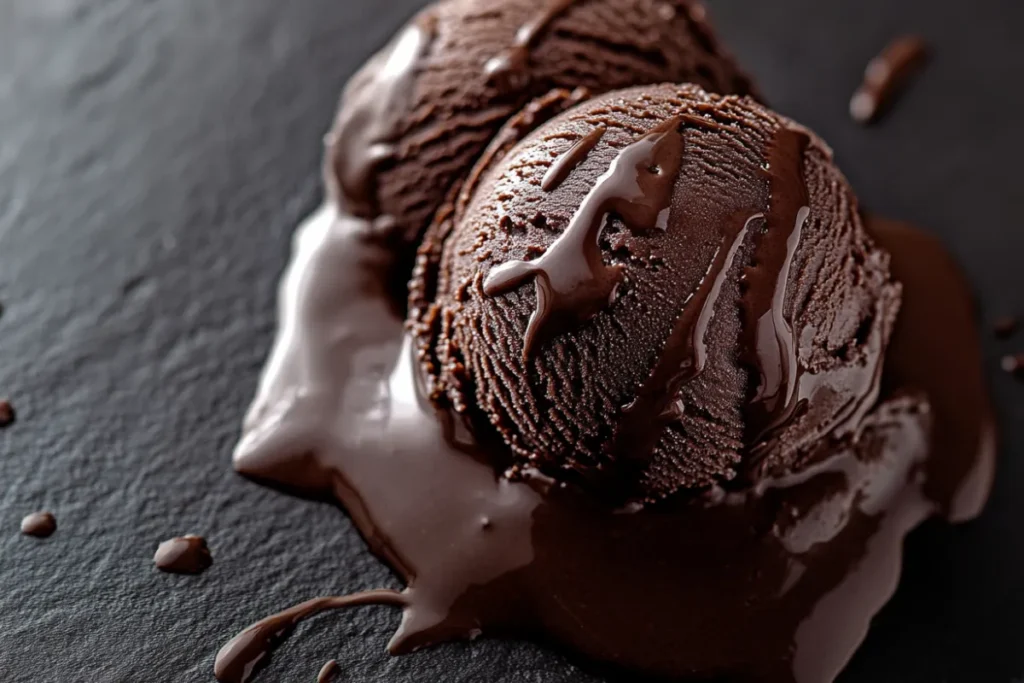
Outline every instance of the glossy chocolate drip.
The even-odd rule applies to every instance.
[[[535,16],[519,28],[510,47],[485,63],[485,72],[494,83],[504,90],[518,90],[525,86],[529,75],[528,71],[530,51],[537,40],[550,24],[571,6],[577,0],[547,0],[547,5]]]
[[[46,538],[52,535],[56,531],[57,523],[55,516],[51,513],[47,512],[38,512],[27,515],[21,522],[21,533],[25,535],[41,538]]]
[[[326,175],[337,180],[337,186],[330,188],[352,215],[370,220],[383,220],[384,224],[377,227],[379,231],[387,228],[388,218],[381,216],[377,198],[377,170],[380,164],[392,157],[404,123],[409,114],[413,96],[414,80],[423,58],[429,49],[436,29],[436,20],[432,14],[425,13],[409,24],[346,88],[343,102],[333,129],[326,139],[333,152],[328,157],[334,165],[334,172]]]
[[[987,439],[977,437],[991,425],[986,400],[972,405],[945,428],[956,437],[928,456],[928,408],[917,399],[894,394],[861,424],[855,439],[822,442],[820,464],[783,480],[764,481],[742,492],[720,491],[647,509],[613,512],[581,490],[535,476],[512,482],[496,474],[491,463],[502,460],[492,447],[475,442],[451,415],[437,413],[425,397],[410,347],[402,348],[402,328],[380,279],[390,266],[385,252],[367,244],[358,222],[325,210],[303,229],[282,292],[282,331],[234,460],[242,473],[312,495],[332,493],[348,511],[373,550],[412,586],[402,594],[386,594],[405,614],[389,649],[396,654],[449,639],[510,632],[561,644],[599,662],[671,678],[711,676],[782,683],[832,680],[865,635],[870,619],[896,588],[903,536],[939,506],[958,519],[975,513],[986,492],[991,465]],[[897,350],[946,326],[948,319],[932,304],[931,292],[945,292],[942,302],[970,300],[962,281],[934,262],[935,251],[917,249],[921,233],[875,232],[893,252],[895,268],[919,268],[931,280],[907,279],[908,288],[925,287],[906,301],[908,326],[897,330]],[[941,353],[907,357],[890,356],[893,387],[904,387],[903,378],[924,377],[941,419],[949,406],[961,407],[959,385],[981,389],[978,355],[967,355],[953,363]],[[241,681],[309,606],[301,606],[231,642],[219,659]],[[973,340],[971,324],[956,328],[961,340]],[[971,315],[957,303],[955,315]]]
[[[329,683],[334,680],[339,671],[339,666],[336,660],[332,659],[325,663],[319,672],[317,678],[317,683]]]
[[[551,192],[559,187],[575,169],[590,153],[602,138],[607,130],[602,126],[595,129],[575,143],[568,151],[557,159],[545,175],[542,182],[542,189],[547,192]]]
[[[652,372],[637,392],[635,399],[624,409],[623,419],[613,447],[615,461],[632,462],[646,462],[655,447],[664,427],[685,411],[685,406],[679,404],[678,395],[683,386],[697,377],[704,369],[707,359],[706,335],[714,315],[724,283],[732,271],[736,255],[746,239],[752,224],[764,218],[763,213],[744,219],[737,217],[733,225],[728,226],[720,246],[707,273],[694,293],[688,297]]]
[[[601,236],[612,213],[633,232],[667,229],[673,189],[681,167],[684,144],[679,127],[681,120],[674,117],[622,150],[605,173],[594,184],[565,230],[540,258],[534,261],[511,261],[493,269],[485,279],[484,290],[487,296],[498,296],[519,286],[528,279],[534,278],[538,306],[529,322],[524,339],[524,357],[528,357],[534,347],[552,333],[550,326],[584,322],[609,306],[623,275],[622,266],[605,264],[600,243]]]
[[[749,426],[755,444],[790,419],[795,409],[798,374],[797,346],[791,322],[786,316],[785,307],[792,262],[800,242],[803,225],[809,218],[809,197],[803,176],[804,156],[810,141],[806,133],[796,128],[783,127],[778,130],[769,145],[766,166],[769,194],[765,231],[755,240],[756,248],[753,265],[746,270],[743,303],[745,315],[743,351],[750,366],[756,370],[757,389],[748,406]]]
[[[870,62],[865,70],[864,81],[852,97],[850,104],[850,114],[857,121],[864,124],[874,122],[924,64],[928,55],[927,44],[918,36],[904,36],[895,40]]]
[[[193,535],[187,535],[165,541],[160,544],[154,556],[154,564],[159,570],[170,573],[187,574],[200,574],[212,565],[213,560],[205,538]]]
[[[298,623],[323,611],[370,605],[406,606],[406,598],[400,593],[389,590],[377,590],[341,597],[325,597],[311,600],[264,619],[248,627],[223,646],[217,654],[215,665],[215,677],[221,683],[247,683],[268,661],[274,649],[283,642]]]

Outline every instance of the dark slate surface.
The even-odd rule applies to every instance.
[[[20,421],[0,436],[0,681],[208,681],[220,642],[254,619],[314,595],[396,584],[369,554],[345,517],[330,506],[295,500],[239,479],[229,469],[229,452],[273,335],[275,282],[285,263],[292,227],[318,203],[318,146],[343,81],[420,2],[412,0],[3,0],[0,4],[0,298],[7,308],[0,323],[0,393],[16,402]],[[1016,0],[771,0],[718,0],[713,8],[723,31],[778,108],[813,126],[835,145],[839,160],[870,207],[929,226],[951,245],[976,283],[987,318],[1024,309],[1021,171],[1024,4]],[[1024,546],[1019,525],[1024,517],[1024,387],[997,371],[998,356],[1014,346],[986,335],[988,360],[1006,437],[995,498],[983,520],[956,529],[932,524],[911,537],[902,587],[843,680],[847,683],[1006,683],[1024,676]],[[503,642],[452,645],[400,659],[382,653],[397,615],[374,609],[312,621],[280,654],[261,681],[310,681],[328,657],[344,662],[346,681],[428,682],[574,682],[591,680],[559,657],[529,645]],[[866,61],[895,32],[920,31],[936,44],[936,60],[882,127],[864,131],[846,119],[846,101]],[[203,577],[170,577],[152,569],[151,556],[160,539],[189,532],[208,536],[217,562]],[[57,534],[45,541],[18,536],[20,516],[39,508],[52,509],[60,519]]]

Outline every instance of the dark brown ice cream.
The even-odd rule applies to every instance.
[[[811,133],[749,99],[713,96],[694,86],[656,86],[614,93],[581,105],[538,130],[500,160],[473,172],[478,178],[427,233],[413,290],[413,314],[425,368],[437,398],[469,417],[478,436],[496,436],[509,447],[512,466],[537,467],[551,475],[607,482],[630,497],[654,498],[731,480],[781,474],[806,463],[819,440],[854,429],[876,400],[883,355],[899,305],[900,287],[890,279],[887,254],[874,246],[863,229],[854,194],[833,163],[829,148]]]
[[[400,34],[353,77],[345,91],[333,131],[329,134],[326,173],[331,192],[353,215],[370,221],[375,231],[392,240],[416,240],[448,193],[466,174],[503,123],[533,99],[557,88],[585,88],[594,94],[645,83],[694,82],[714,92],[748,94],[754,87],[722,50],[706,18],[703,5],[693,0],[444,0],[419,13]]]

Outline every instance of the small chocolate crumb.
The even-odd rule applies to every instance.
[[[21,523],[21,532],[22,534],[39,538],[45,538],[50,536],[56,531],[57,525],[55,516],[51,513],[46,511],[33,513],[24,517]]]
[[[317,683],[328,683],[334,679],[335,675],[339,670],[339,667],[337,661],[332,659],[325,664],[320,671],[317,678]]]
[[[16,413],[11,403],[7,400],[0,400],[0,429],[6,428],[15,422],[16,418]]]
[[[927,59],[928,49],[924,40],[916,36],[903,36],[894,40],[876,57],[870,61],[865,71],[863,83],[854,94],[850,102],[850,114],[855,121],[865,124],[875,121],[908,82],[922,67]]]
[[[205,539],[195,535],[186,536],[172,539],[162,542],[159,546],[154,557],[154,562],[157,568],[165,572],[183,574],[198,574],[204,571],[212,565],[212,557]]]
[[[1024,378],[1024,352],[1005,356],[1002,361],[1002,366],[1003,370],[1020,378]]]
[[[1012,337],[1019,327],[1019,319],[1014,316],[1004,316],[997,319],[993,325],[993,330],[998,338],[1005,339]]]

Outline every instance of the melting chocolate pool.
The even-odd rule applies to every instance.
[[[674,678],[721,676],[783,682],[812,683],[833,680],[865,636],[870,620],[896,589],[904,535],[932,514],[962,521],[979,513],[994,474],[994,431],[980,368],[974,316],[966,284],[940,245],[914,228],[879,220],[870,221],[871,232],[894,256],[894,275],[906,285],[904,310],[888,358],[886,386],[919,388],[931,397],[932,410],[890,389],[857,433],[843,442],[823,445],[833,453],[819,467],[745,491],[714,490],[694,499],[637,511],[608,510],[581,492],[538,475],[512,483],[494,472],[486,444],[479,443],[451,416],[437,413],[423,396],[416,366],[385,277],[393,257],[366,238],[367,224],[325,208],[302,228],[281,294],[281,332],[234,458],[237,469],[250,477],[313,496],[331,495],[348,511],[372,549],[408,583],[404,592],[378,591],[341,598],[321,598],[258,622],[223,647],[215,671],[221,683],[247,682],[300,619],[328,608],[372,604],[402,607],[403,620],[388,649],[396,654],[452,639],[507,633],[537,637],[614,667]]]

